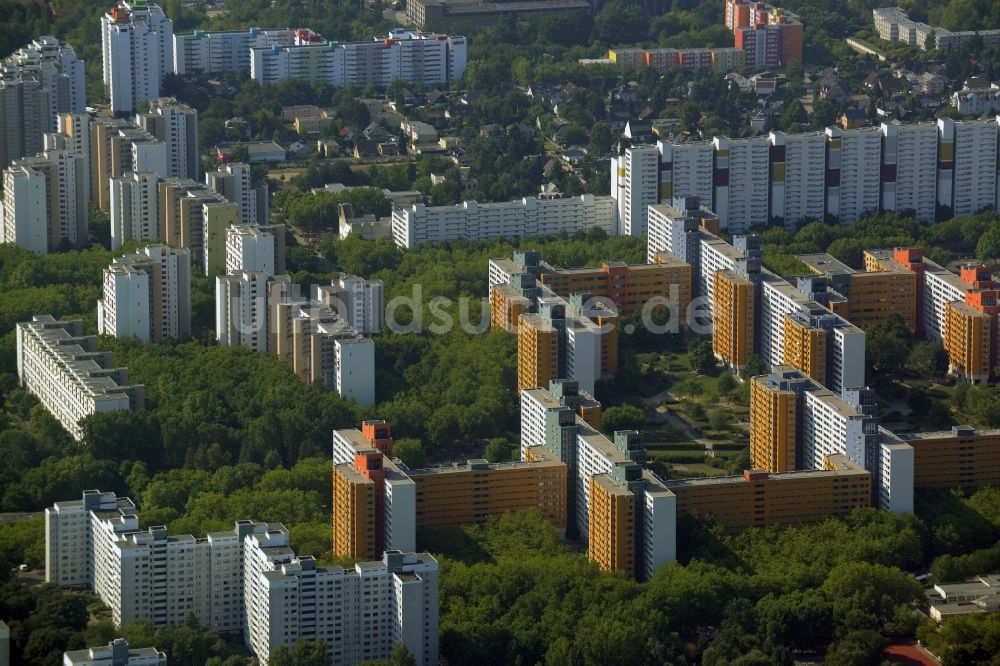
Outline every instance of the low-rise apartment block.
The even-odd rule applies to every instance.
[[[608,60],[620,67],[649,68],[659,72],[664,72],[673,67],[695,70],[707,70],[724,73],[743,68],[746,63],[744,50],[734,47],[724,47],[722,48],[696,48],[684,49],[662,48],[653,49],[631,48],[610,49],[607,56]]]
[[[971,488],[1000,484],[1000,429],[977,429],[966,426],[954,426],[948,431],[912,433],[895,435],[899,442],[911,446],[914,452],[914,487],[950,488],[959,487]]]
[[[665,488],[676,496],[678,517],[690,514],[713,517],[727,532],[738,533],[750,528],[762,528],[774,525],[791,525],[819,522],[831,516],[844,515],[855,509],[871,506],[872,488],[871,473],[845,460],[839,469],[803,471],[791,471],[777,474],[759,470],[746,470],[742,476],[671,480],[664,482]]]
[[[167,666],[167,655],[153,647],[137,648],[130,648],[126,639],[120,638],[113,640],[106,646],[63,652],[63,666]]]
[[[800,280],[799,284],[809,296],[857,326],[876,326],[882,324],[893,315],[900,317],[911,331],[916,331],[918,324],[918,274],[895,263],[887,265],[887,270],[870,271],[853,269],[827,253],[796,256],[814,274],[823,278],[818,281]]]
[[[324,82],[337,86],[355,85],[385,87],[398,78],[413,84],[446,85],[460,80],[466,68],[467,41],[465,37],[405,30],[398,28],[369,42],[340,43],[328,41],[307,29],[297,29],[293,44],[250,48],[250,77],[264,86],[291,77],[305,80],[311,83]]]
[[[380,549],[405,547],[413,542],[415,529],[455,527],[480,523],[509,511],[535,509],[558,530],[565,532],[567,517],[567,466],[548,455],[535,460],[506,463],[491,463],[485,460],[471,460],[461,465],[411,469],[391,458],[392,442],[388,424],[380,421],[365,421],[362,430],[340,430],[334,432],[333,509],[333,545],[335,555],[364,558]]]
[[[116,258],[103,272],[103,293],[97,304],[99,334],[117,337],[135,337],[141,340],[159,342],[191,334],[191,287],[190,252],[184,248],[175,249],[162,245],[151,245],[131,254]]]
[[[169,536],[164,526],[140,530],[134,504],[128,499],[91,489],[78,501],[59,502],[46,510],[46,580],[61,586],[90,588],[110,607],[115,626],[146,619],[154,626],[179,626],[192,614],[202,626],[223,633],[241,633],[245,643],[265,665],[275,648],[302,640],[322,640],[332,663],[352,665],[387,658],[395,645],[403,643],[422,665],[430,666],[438,661],[438,563],[427,553],[385,552],[381,560],[360,562],[351,569],[317,566],[313,557],[299,556],[289,547],[288,532],[282,525],[237,520],[233,530],[209,533],[204,540],[187,535]]]
[[[21,385],[34,394],[55,419],[77,440],[83,439],[83,430],[79,422],[90,414],[116,410],[138,410],[143,408],[144,389],[142,385],[129,385],[127,368],[113,367],[111,353],[96,350],[96,336],[84,336],[82,321],[60,321],[49,315],[35,315],[31,322],[17,323],[17,369]]]
[[[908,44],[924,50],[936,48],[948,48],[978,37],[987,46],[1000,43],[1000,29],[975,31],[961,31],[953,32],[939,26],[931,26],[925,23],[911,20],[901,7],[884,7],[872,9],[875,28],[881,39]]]
[[[617,235],[617,220],[614,202],[611,196],[584,195],[554,199],[541,199],[526,197],[518,201],[481,204],[471,200],[454,206],[428,206],[417,203],[405,208],[394,208],[392,216],[392,234],[395,242],[399,247],[412,248],[422,243],[452,240],[489,240],[497,238],[524,238],[532,236],[553,235],[564,231],[570,234],[597,226],[609,235]]]

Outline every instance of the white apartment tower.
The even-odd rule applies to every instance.
[[[996,203],[998,127],[996,118],[969,121],[956,121],[949,119],[938,120],[940,136],[939,157],[939,169],[946,172],[949,165],[953,174],[953,183],[949,183],[951,196],[942,200],[941,204],[951,209],[954,217],[970,215]],[[939,201],[943,197],[939,190]]]
[[[434,666],[438,660],[438,564],[429,554],[387,551],[381,561],[358,563],[351,569],[317,566],[313,557],[299,557],[289,548],[288,531],[281,525],[238,520],[232,530],[209,533],[205,540],[186,535],[170,536],[163,526],[140,530],[133,501],[95,490],[84,491],[82,501],[59,502],[46,509],[46,580],[62,586],[91,588],[110,608],[116,626],[145,619],[155,626],[179,626],[192,614],[202,626],[223,633],[241,633],[246,644],[265,665],[275,648],[302,640],[323,640],[331,663],[355,666],[363,661],[387,659],[397,643],[405,645],[421,666]]]
[[[881,159],[882,135],[880,129],[875,127],[844,130],[829,126],[826,130],[827,142],[827,160],[826,214],[835,218],[843,225],[853,224],[867,213],[878,211],[880,203]]]
[[[769,222],[770,156],[770,141],[766,138],[731,139],[724,137],[715,137],[713,141],[715,150],[714,212],[718,215],[721,229],[733,234],[744,233],[752,227],[765,225]]]
[[[103,80],[110,93],[112,112],[134,113],[140,101],[159,98],[162,77],[173,69],[173,25],[158,5],[149,3],[145,0],[120,1],[102,16]]]
[[[270,351],[268,318],[269,308],[269,292],[273,286],[278,289],[291,280],[286,276],[273,277],[269,273],[244,271],[240,273],[216,276],[216,338],[221,346],[243,346],[252,351]]]
[[[45,254],[49,251],[49,243],[47,213],[47,180],[44,172],[33,167],[30,161],[12,165],[4,171],[4,190],[2,227],[0,227],[0,242],[13,244],[36,253]]]
[[[660,152],[657,146],[638,146],[625,149],[621,155],[612,158],[611,169],[613,175],[611,192],[617,203],[619,227],[619,235],[646,235],[646,225],[649,205],[658,203],[660,186],[659,168]]]
[[[824,211],[826,134],[820,132],[791,134],[776,131],[770,133],[771,151],[771,205],[770,216],[784,220],[786,228],[794,229],[805,220],[823,221]]]
[[[33,157],[23,158],[14,162],[4,173],[5,196],[3,210],[3,224],[0,228],[0,242],[16,244],[39,253],[48,253],[56,250],[64,243],[79,247],[88,240],[89,171],[83,154],[51,149]]]
[[[84,62],[77,59],[72,47],[62,44],[52,36],[41,36],[4,59],[0,66],[0,168],[5,168],[12,161],[24,156],[33,155],[42,150],[44,133],[54,131],[57,125],[57,115],[66,112],[83,112],[85,107]]]
[[[149,111],[136,115],[136,125],[147,131],[166,145],[168,164],[164,177],[173,177],[197,179],[199,170],[198,123],[197,110],[172,98],[158,98],[151,101]]]
[[[932,222],[936,215],[938,175],[938,127],[935,122],[902,125],[883,123],[881,127],[883,136],[882,171],[882,209],[889,211],[915,210],[917,219],[923,222]]]
[[[346,318],[351,327],[361,335],[370,336],[381,331],[384,321],[384,286],[381,280],[367,280],[353,275],[341,275],[333,284],[330,295],[340,301],[336,311]]]
[[[275,238],[273,234],[256,225],[241,224],[228,226],[226,233],[226,274],[245,272],[260,272],[273,275],[277,273],[275,265]]]
[[[661,141],[658,145],[661,155],[659,170],[659,202],[671,205],[675,198],[697,197],[700,202],[710,205],[712,201],[713,187],[714,152],[712,142],[706,141],[675,144]]]
[[[190,251],[185,248],[170,248],[164,245],[151,245],[133,254],[118,257],[103,271],[103,296],[98,301],[98,329],[101,334],[117,337],[136,337],[142,340],[159,342],[188,335],[191,331],[191,274]]]
[[[158,197],[158,174],[151,172],[128,172],[118,178],[110,178],[110,207],[111,241],[112,249],[117,249],[128,240],[156,240],[161,238]]]
[[[260,224],[266,224],[267,220],[258,218],[257,191],[252,185],[249,165],[240,163],[223,164],[218,171],[206,172],[205,177],[205,183],[212,189],[221,194],[231,201],[239,205],[240,209],[240,222],[245,225]]]

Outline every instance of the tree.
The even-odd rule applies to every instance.
[[[590,148],[596,153],[601,155],[606,154],[610,151],[612,142],[614,138],[613,134],[609,125],[601,120],[592,125],[589,137]]]
[[[425,467],[427,463],[426,456],[422,443],[418,439],[406,438],[395,440],[393,447],[393,455],[398,458],[411,469],[417,469]]]
[[[645,421],[645,415],[642,409],[634,405],[628,404],[617,406],[612,406],[605,409],[601,416],[601,427],[604,432],[610,435],[617,431],[628,430],[641,430]]]
[[[692,343],[688,348],[689,360],[689,364],[692,370],[704,375],[711,374],[716,370],[716,360],[709,340],[702,338]]]
[[[505,462],[510,460],[512,449],[511,444],[504,438],[500,437],[490,439],[484,451],[484,457],[491,462]]]
[[[891,315],[883,324],[869,328],[866,332],[866,350],[869,363],[874,372],[894,372],[903,367],[908,357],[912,343],[912,333],[908,330],[904,321],[897,315]]]
[[[710,428],[714,430],[726,430],[731,420],[731,414],[725,410],[719,409],[713,409],[708,412],[708,420]]]
[[[741,377],[746,381],[753,377],[763,375],[768,373],[768,368],[762,357],[758,354],[754,354],[749,357],[747,363],[741,371]]]
[[[278,646],[271,654],[267,662],[273,666],[327,666],[329,662],[326,645],[322,640],[311,641],[299,640],[290,648],[284,645]]]
[[[905,363],[906,370],[922,377],[933,378],[943,377],[948,371],[948,355],[939,344],[927,342],[917,342],[910,351]]]
[[[979,259],[983,261],[997,261],[1000,257],[1000,224],[993,224],[986,229],[980,237],[976,247],[976,254]]]

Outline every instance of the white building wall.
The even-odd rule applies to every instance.
[[[954,217],[970,215],[996,203],[997,163],[997,123],[996,118],[970,121],[954,121],[955,152],[953,196],[952,208]]]
[[[375,403],[374,343],[369,339],[335,340],[336,358],[336,390],[342,397],[355,399],[360,405],[370,405]]]

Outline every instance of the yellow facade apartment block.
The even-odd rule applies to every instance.
[[[590,504],[588,518],[588,558],[597,564],[599,569],[606,572],[621,571],[632,575],[635,570],[636,502],[635,495],[606,474],[590,476]]]
[[[691,266],[673,257],[664,256],[662,263],[629,265],[618,262],[607,262],[600,267],[567,269],[543,273],[538,276],[539,281],[560,296],[566,297],[573,293],[587,293],[613,301],[619,315],[624,317],[642,309],[645,304],[654,298],[676,301],[677,315],[683,319],[691,299],[692,281]]]
[[[796,392],[789,390],[783,390],[778,386],[767,381],[767,376],[751,378],[750,391],[750,456],[751,464],[756,469],[772,473],[787,472],[794,470],[796,466],[796,441],[797,421]]]
[[[491,328],[507,331],[513,333],[517,333],[517,325],[521,314],[529,313],[531,308],[531,300],[519,294],[507,284],[494,286],[490,291]]]
[[[911,331],[916,330],[917,322],[917,274],[908,270],[898,270],[881,272],[856,272],[851,275],[848,307],[846,313],[837,307],[832,310],[857,326],[882,325],[892,314],[901,317]]]
[[[550,380],[558,378],[558,349],[559,335],[558,330],[538,314],[524,314],[519,317],[518,338],[518,393],[527,388],[548,387]]]
[[[730,270],[716,272],[714,284],[714,292],[712,334],[712,344],[714,355],[732,367],[738,369],[744,367],[754,351],[754,304],[755,290],[752,281]]]
[[[741,476],[667,481],[663,485],[677,496],[677,518],[689,513],[713,516],[727,532],[738,533],[749,528],[819,522],[830,516],[842,515],[858,508],[871,506],[871,474],[863,469],[840,469],[829,471],[803,471],[772,475],[761,471],[747,471]]]
[[[783,360],[784,364],[791,366],[803,372],[813,379],[821,384],[826,385],[827,379],[827,336],[825,331],[808,325],[808,323],[787,313],[784,319],[784,339]]]
[[[567,466],[558,460],[548,459],[534,462],[490,463],[484,460],[471,460],[466,464],[453,467],[440,467],[405,471],[416,485],[416,525],[417,529],[456,527],[479,523],[509,511],[536,509],[557,529],[565,531],[567,522]]]
[[[374,553],[376,521],[375,517],[374,494],[375,483],[363,475],[351,464],[335,465],[333,478],[332,549],[335,556],[367,559],[378,555]]]
[[[900,439],[914,449],[914,487],[946,488],[963,487],[970,488],[988,485],[1000,485],[1000,429],[979,430],[966,426],[956,426],[949,431],[916,433],[907,435],[899,435]]]
[[[990,375],[991,344],[992,328],[994,324],[992,315],[979,311],[964,302],[953,302],[945,305],[945,338],[942,344],[949,358],[949,370],[960,377],[972,381],[987,381]]]

